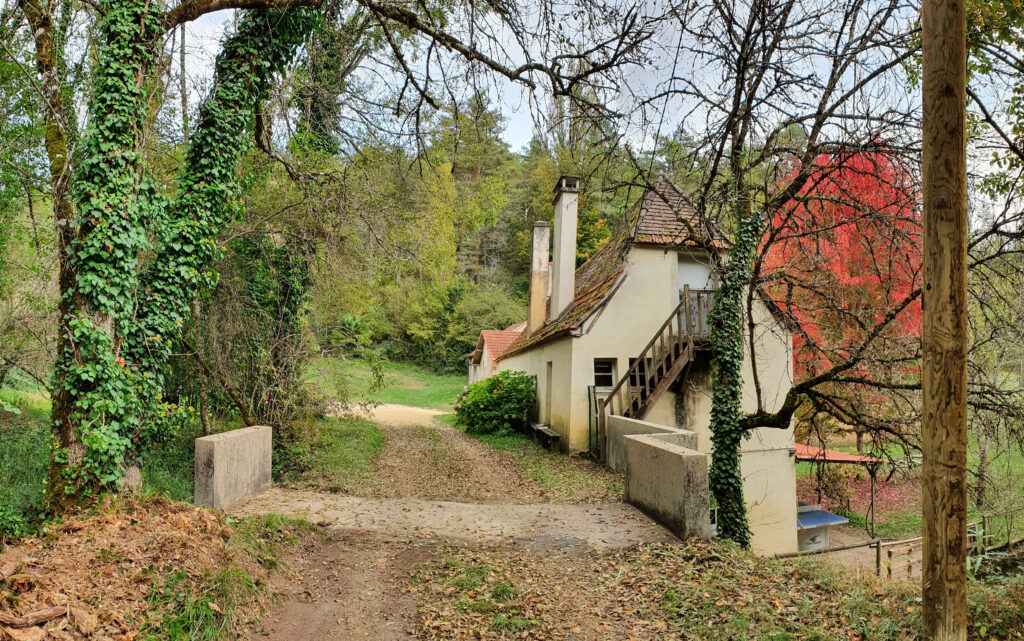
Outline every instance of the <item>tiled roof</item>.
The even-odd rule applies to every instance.
[[[482,330],[480,341],[487,346],[488,352],[491,359],[492,363],[498,360],[508,349],[511,344],[521,335],[522,331],[494,330]]]
[[[629,250],[634,243],[673,246],[697,246],[691,242],[683,242],[689,235],[689,227],[679,219],[683,216],[700,231],[699,220],[693,207],[678,188],[666,178],[660,177],[654,182],[654,189],[647,191],[612,227],[610,238],[589,260],[576,270],[574,300],[572,305],[562,317],[549,322],[531,335],[521,335],[503,355],[507,357],[568,334],[582,324],[610,295],[623,275]],[[713,236],[714,245],[728,248],[728,242],[719,232]],[[672,213],[674,209],[679,212],[678,216]]]
[[[638,204],[641,213],[633,237],[635,243],[677,246],[699,246],[691,237],[695,234],[699,237],[711,237],[714,245],[720,248],[725,248],[729,246],[727,239],[715,228],[709,234],[693,206],[680,189],[664,176],[660,176],[654,181],[652,189],[647,190]]]

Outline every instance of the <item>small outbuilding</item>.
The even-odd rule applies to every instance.
[[[522,322],[500,330],[482,330],[475,349],[467,355],[468,369],[468,382],[472,383],[489,378],[495,373],[494,365],[497,361],[521,335],[526,327],[526,323]]]

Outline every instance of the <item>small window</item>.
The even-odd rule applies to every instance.
[[[609,388],[614,386],[615,382],[615,359],[594,359],[594,386],[600,388]]]

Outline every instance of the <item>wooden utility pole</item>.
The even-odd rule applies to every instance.
[[[937,641],[962,641],[966,639],[966,506],[966,439],[967,266],[966,144],[965,140],[966,66],[965,0],[924,0],[922,5],[924,254],[922,419],[923,485],[923,621],[925,638]]]

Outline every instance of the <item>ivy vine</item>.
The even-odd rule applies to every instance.
[[[709,479],[710,490],[718,505],[717,536],[729,539],[744,547],[749,547],[750,536],[743,493],[740,446],[746,432],[742,424],[743,415],[741,406],[743,383],[742,375],[743,347],[743,298],[751,279],[752,257],[762,235],[762,212],[756,211],[739,223],[728,263],[720,270],[721,282],[715,294],[715,303],[709,314],[708,322],[711,330],[712,395],[711,429],[713,450]]]
[[[217,281],[210,263],[222,253],[215,240],[238,209],[234,169],[252,129],[254,109],[268,95],[274,76],[283,70],[318,20],[312,8],[245,12],[216,60],[214,89],[205,101],[173,203],[160,195],[146,175],[139,139],[146,113],[142,84],[155,59],[158,42],[163,33],[156,4],[146,0],[101,0],[100,49],[89,106],[91,121],[84,137],[84,149],[73,180],[75,241],[68,247],[67,259],[76,276],[65,293],[71,312],[61,320],[66,339],[55,368],[55,441],[48,493],[51,505],[61,505],[64,497],[82,496],[119,485],[127,466],[135,462],[146,445],[171,435],[188,409],[162,401],[164,370],[197,294]],[[144,267],[139,257],[152,248],[156,256]]]

